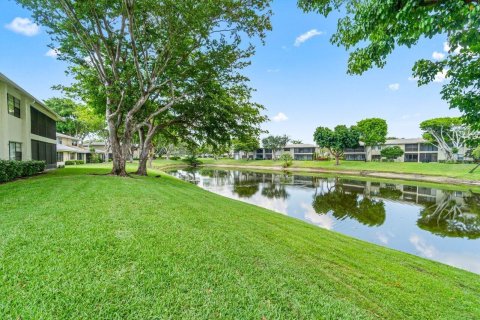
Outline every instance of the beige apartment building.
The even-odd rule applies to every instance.
[[[385,144],[372,147],[366,147],[362,145],[356,148],[345,149],[344,154],[344,160],[369,161],[381,161],[381,150],[386,147],[397,146],[401,148],[404,152],[404,155],[394,160],[397,162],[435,162],[447,160],[447,156],[445,152],[422,138],[413,138],[411,139],[395,139],[387,140]],[[457,161],[458,160],[467,160],[466,157],[467,149],[459,150]]]
[[[86,162],[87,156],[90,152],[86,149],[81,146],[79,139],[60,133],[56,133],[57,141],[57,163],[60,167],[65,164],[65,161],[72,160],[77,160],[81,161]]]
[[[404,155],[394,160],[396,162],[435,162],[447,160],[447,156],[445,152],[422,138],[414,138],[410,139],[393,139],[387,140],[385,144],[372,147],[365,147],[361,142],[359,147],[355,148],[348,148],[344,150],[344,160],[349,161],[378,161],[382,160],[381,151],[384,147],[398,146],[404,151]],[[312,144],[287,144],[283,149],[276,151],[275,156],[278,159],[282,153],[290,153],[294,160],[313,160],[322,153],[320,148]],[[234,159],[274,159],[272,149],[261,148],[253,152],[234,152]],[[463,147],[457,155],[457,160],[470,160],[466,155],[468,150]]]
[[[46,162],[48,168],[56,168],[56,121],[62,120],[57,114],[48,108],[41,100],[37,99],[6,76],[0,72],[0,159],[5,160],[16,160],[20,161],[33,160],[41,160]]]

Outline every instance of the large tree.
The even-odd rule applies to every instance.
[[[57,131],[61,133],[75,137],[83,141],[88,136],[95,136],[106,127],[105,120],[101,115],[97,114],[93,108],[87,105],[81,104],[68,98],[56,98],[58,97],[45,100],[45,104],[51,109],[61,116],[64,120],[57,123]]]
[[[424,132],[423,137],[438,148],[444,151],[447,157],[447,160],[456,160],[457,155],[462,149],[466,148],[468,144],[479,139],[480,137],[480,131],[472,130],[470,126],[463,124],[461,118],[444,117],[442,118],[436,118],[424,121],[420,123],[420,127]]]
[[[260,143],[258,137],[256,136],[245,136],[238,138],[234,139],[232,143],[233,147],[234,152],[254,152],[260,147]],[[247,159],[248,161],[248,156]]]
[[[270,149],[272,150],[272,159],[276,160],[276,152],[284,148],[286,144],[290,141],[290,138],[286,135],[280,135],[274,136],[273,134],[262,139],[262,144],[263,148]]]
[[[313,138],[317,145],[321,148],[327,148],[331,154],[335,157],[336,161],[336,165],[340,165],[339,158],[344,155],[344,150],[348,148],[354,148],[359,146],[360,133],[356,127],[348,127],[344,125],[338,125],[332,130],[326,127],[318,127],[315,132]]]
[[[436,60],[421,59],[414,64],[413,73],[418,79],[418,84],[422,85],[445,78],[451,79],[443,85],[441,95],[449,103],[451,108],[457,108],[464,113],[466,122],[480,130],[480,46],[478,45],[480,37],[480,7],[479,0],[396,0],[382,1],[360,0],[298,0],[299,5],[303,10],[317,12],[325,16],[336,10],[340,10],[344,16],[339,19],[336,33],[331,37],[331,42],[351,50],[348,65],[348,74],[360,74],[373,67],[385,67],[387,56],[393,52],[396,46],[413,47],[423,38],[431,38],[437,35],[444,35],[448,38],[443,48],[447,51],[444,59]]]
[[[202,92],[205,80],[216,82],[225,87],[246,80],[237,72],[247,65],[255,49],[243,40],[247,37],[263,37],[270,27],[268,6],[270,0],[220,0],[216,1],[136,0],[108,1],[84,0],[16,0],[32,12],[35,20],[46,27],[52,38],[52,44],[60,53],[60,58],[70,63],[70,70],[83,96],[96,101],[94,105],[105,112],[113,156],[113,174],[126,175],[125,164],[132,138],[140,128],[146,127],[145,141],[170,124],[171,117],[184,116],[170,111],[178,103],[195,101]]]
[[[398,146],[387,146],[380,151],[382,157],[384,157],[390,160],[393,160],[403,156],[404,152],[403,149]]]
[[[367,153],[372,149],[370,148],[366,148],[386,143],[386,137],[388,133],[388,128],[386,120],[379,118],[368,118],[357,122],[357,127],[359,131],[360,135],[360,141],[363,142]],[[366,157],[368,159],[368,153]]]

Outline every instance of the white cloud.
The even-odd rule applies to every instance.
[[[388,88],[393,91],[396,91],[400,89],[400,84],[398,83],[392,83],[394,84],[389,84]]]
[[[443,72],[438,72],[435,77],[433,81],[433,82],[440,83],[444,82],[446,78],[446,75],[447,71],[445,70],[441,71]]]
[[[410,76],[409,78],[408,76],[408,81],[416,81],[414,82],[418,81],[418,78],[417,77]]]
[[[32,21],[28,18],[15,17],[12,22],[4,26],[8,29],[17,33],[22,34],[28,36],[33,36],[39,33],[39,26]]]
[[[306,41],[316,36],[322,35],[325,33],[316,29],[312,29],[302,34],[295,39],[294,46],[298,47],[299,46]]]
[[[283,112],[279,112],[278,114],[273,117],[273,121],[276,122],[280,122],[288,120],[288,118]]]
[[[437,256],[437,251],[435,247],[431,245],[428,245],[423,239],[416,235],[412,235],[409,240],[414,246],[419,253],[425,257],[429,258],[433,258],[436,254]]]
[[[440,52],[434,51],[432,55],[432,58],[435,60],[443,60],[445,58],[445,54]]]
[[[444,42],[443,45],[443,50],[448,53],[450,52],[451,48],[450,44],[448,42]],[[459,54],[461,49],[462,49],[462,46],[458,46],[454,51],[453,53],[458,54]]]
[[[59,51],[58,49],[49,49],[45,54],[45,56],[49,57],[56,58],[60,52]]]
[[[305,210],[304,218],[308,221],[312,222],[311,223],[326,229],[331,230],[332,230],[334,225],[334,221],[332,217],[327,215],[319,214],[317,214],[311,205],[302,202],[301,205],[300,203],[301,208]]]
[[[445,52],[449,52],[451,48],[448,42],[444,42],[443,45],[443,49]]]

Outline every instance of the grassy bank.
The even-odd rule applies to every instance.
[[[350,319],[479,319],[478,299],[480,292],[480,276],[444,265],[349,238],[264,209],[222,197],[170,177],[121,178],[91,174],[107,172],[106,166],[76,166],[0,186],[0,313],[3,318],[35,319],[40,318],[125,318],[148,319],[181,318],[296,319],[301,318]]]
[[[480,180],[480,168],[473,173],[468,172],[476,165],[470,164],[456,164],[434,163],[400,163],[349,161],[342,161],[340,165],[336,166],[334,161],[293,161],[292,168],[309,168],[331,170],[346,170],[365,171],[388,172],[429,175],[440,176],[470,180]],[[282,161],[264,160],[244,160],[222,159],[217,160],[211,159],[201,159],[206,164],[222,164],[240,166],[246,166],[281,167]],[[156,160],[157,165],[162,165],[168,160]]]

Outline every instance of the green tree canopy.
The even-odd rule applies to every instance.
[[[81,141],[90,135],[95,135],[105,129],[106,125],[104,117],[96,113],[94,109],[86,105],[78,103],[68,98],[51,98],[46,100],[45,99],[45,104],[51,109],[61,116],[65,120],[57,122],[57,131],[80,139]]]
[[[463,124],[461,119],[454,117],[444,117],[440,118],[436,118],[424,121],[420,123],[420,127],[423,131],[423,138],[444,151],[446,153],[448,161],[454,158],[459,151],[464,149],[468,145],[477,141],[480,137],[480,132],[472,129],[469,125]]]
[[[360,140],[367,146],[374,146],[386,143],[385,142],[388,131],[388,128],[386,120],[379,118],[369,118],[357,122],[357,127],[360,134]]]
[[[443,60],[422,59],[416,62],[413,68],[413,75],[418,78],[418,85],[424,85],[442,77],[449,79],[443,86],[441,93],[443,99],[449,103],[451,108],[457,108],[464,113],[465,121],[480,130],[480,59],[480,6],[478,0],[401,0],[396,1],[348,0],[298,0],[299,5],[303,10],[316,12],[326,16],[336,9],[345,15],[339,19],[336,33],[331,38],[332,43],[350,50],[350,57],[348,61],[348,74],[360,74],[373,67],[384,68],[387,58],[397,46],[411,47],[416,45],[421,38],[432,38],[437,35],[447,35],[447,42],[444,47],[448,52]]]
[[[344,125],[338,125],[332,130],[326,127],[318,127],[315,132],[313,137],[318,146],[322,148],[327,148],[331,154],[335,157],[337,166],[339,164],[339,158],[343,155],[346,148],[354,148],[359,146],[360,133],[356,127],[348,127]]]
[[[390,146],[383,148],[380,152],[382,157],[392,160],[396,159],[402,156],[403,156],[404,152],[399,146]]]
[[[289,141],[290,140],[288,136],[286,135],[280,136],[282,135],[275,136],[271,135],[262,139],[262,144],[263,148],[270,149],[272,150],[272,158],[275,159],[276,157],[276,152],[279,150],[283,149],[285,146]]]
[[[257,136],[246,136],[239,138],[235,139],[232,141],[233,147],[235,152],[243,151],[248,152],[253,152],[257,150],[260,146],[259,140]]]
[[[34,20],[46,28],[52,39],[52,44],[60,53],[59,57],[69,63],[69,72],[75,80],[73,90],[94,106],[105,113],[113,156],[113,175],[126,175],[126,160],[134,136],[140,128],[145,127],[145,144],[158,132],[181,120],[195,122],[195,118],[186,119],[187,115],[172,110],[175,106],[195,103],[200,99],[209,100],[203,94],[217,91],[215,86],[220,86],[232,96],[238,85],[245,86],[248,79],[239,72],[247,66],[254,51],[253,38],[262,40],[270,26],[269,0],[249,1],[228,0],[208,1],[184,0],[130,0],[126,1],[16,0],[32,13]],[[222,105],[221,98],[214,97],[215,105]],[[211,103],[207,101],[198,107],[199,109]],[[245,104],[244,100],[234,105]]]

